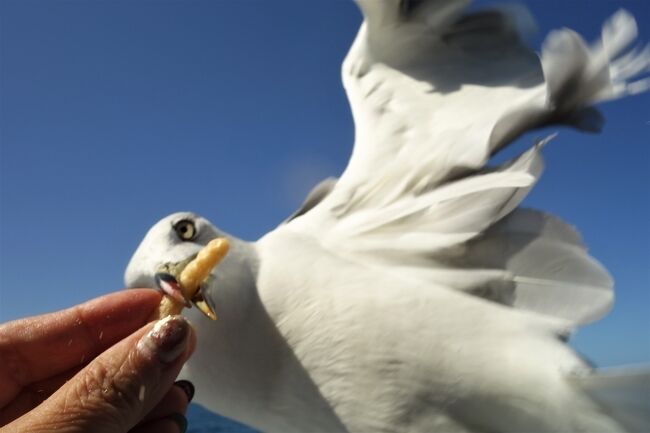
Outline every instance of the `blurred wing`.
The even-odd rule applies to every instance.
[[[540,142],[514,160],[493,169],[485,166],[490,157],[526,130],[554,123],[568,124],[587,131],[597,131],[603,119],[591,104],[646,89],[649,81],[627,82],[631,77],[649,69],[650,50],[623,52],[636,35],[635,19],[621,10],[604,27],[601,41],[589,48],[576,33],[566,29],[552,32],[544,43],[541,60],[520,40],[521,28],[530,28],[531,19],[522,8],[463,13],[468,1],[448,0],[356,0],[366,18],[343,66],[343,77],[356,125],[355,144],[349,165],[328,195],[308,212],[290,222],[286,228],[313,234],[328,249],[362,263],[390,268],[405,278],[464,290],[492,300],[580,322],[596,319],[610,305],[612,282],[604,269],[587,255],[583,244],[548,235],[550,231],[521,230],[522,217],[515,226],[506,222],[497,230],[487,231],[514,210],[535,183],[543,168]],[[569,264],[580,266],[581,278],[573,278],[571,269],[560,272],[547,261],[561,251]],[[535,248],[512,247],[518,238]],[[571,230],[559,221],[552,226],[560,232]],[[482,242],[469,242],[484,236]]]
[[[338,179],[333,177],[328,177],[320,182],[315,186],[312,189],[308,194],[299,208],[283,222],[286,223],[308,212],[324,199],[334,188]]]

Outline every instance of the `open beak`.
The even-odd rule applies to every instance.
[[[227,253],[229,248],[227,238],[214,238],[196,254],[176,263],[166,263],[160,266],[155,274],[155,281],[160,290],[175,302],[180,312],[182,306],[189,307],[193,304],[204,314],[213,321],[217,318],[213,307],[202,293],[207,281],[211,278],[211,273]]]
[[[213,308],[204,297],[202,293],[203,287],[199,288],[194,296],[189,300],[184,297],[181,287],[175,276],[167,272],[159,272],[155,274],[155,281],[159,289],[165,294],[169,296],[178,302],[185,305],[186,308],[191,308],[191,304],[193,304],[205,315],[212,320],[216,320],[217,318]]]

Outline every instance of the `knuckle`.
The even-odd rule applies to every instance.
[[[111,366],[107,365],[101,358],[97,358],[87,366],[78,387],[79,398],[84,402],[88,401],[92,403],[96,400],[100,401],[111,400],[113,372]]]
[[[138,386],[120,379],[120,370],[100,357],[87,366],[85,371],[71,393],[66,396],[66,406],[72,410],[87,412],[99,414],[113,425],[124,425],[127,420],[124,415],[129,413],[136,412],[141,404],[138,394]]]

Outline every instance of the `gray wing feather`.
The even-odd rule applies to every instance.
[[[298,217],[306,213],[320,203],[334,188],[338,179],[334,177],[328,177],[320,182],[310,191],[300,207],[284,221],[285,224]]]

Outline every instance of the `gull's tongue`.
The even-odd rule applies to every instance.
[[[184,304],[188,307],[190,306],[188,301],[184,298],[182,290],[180,285],[174,276],[168,273],[159,272],[155,274],[155,280],[158,287],[167,295],[175,300],[179,303]]]

